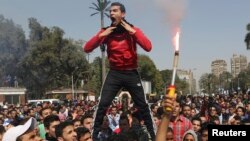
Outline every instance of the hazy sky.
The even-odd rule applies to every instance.
[[[165,69],[172,69],[174,50],[171,40],[171,35],[169,23],[169,13],[173,12],[173,16],[177,16],[177,21],[181,16],[181,20],[179,21],[181,33],[180,46],[180,57],[178,69],[192,69],[196,78],[201,76],[201,74],[211,72],[210,66],[212,61],[216,59],[222,59],[226,61],[228,66],[228,71],[230,71],[230,59],[234,53],[239,55],[240,54],[247,56],[249,62],[250,51],[247,51],[244,39],[247,32],[246,26],[250,21],[250,0],[173,0],[176,1],[186,1],[186,5],[179,3],[174,6],[166,2],[172,0],[115,0],[122,2],[125,6],[127,11],[126,18],[129,22],[142,29],[145,34],[151,39],[153,46],[153,50],[148,53],[139,48],[139,52],[148,55],[155,63],[160,70]],[[89,17],[94,11],[89,8],[92,2],[96,2],[96,0],[0,0],[0,14],[3,14],[5,18],[11,19],[17,24],[21,25],[27,36],[29,32],[27,19],[30,17],[36,18],[42,25],[50,27],[55,26],[62,28],[65,32],[65,37],[69,37],[78,40],[78,39],[87,40],[91,38],[99,29],[100,25],[100,19],[99,15]],[[98,48],[90,56],[91,61],[95,57],[101,54]],[[109,26],[110,22],[106,17],[105,22],[105,26]],[[163,1],[159,7],[158,1]],[[163,7],[168,10],[162,10]]]

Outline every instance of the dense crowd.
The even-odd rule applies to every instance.
[[[98,101],[93,101],[77,100],[72,102],[56,103],[51,103],[47,102],[34,105],[28,104],[20,105],[6,104],[0,107],[0,141],[34,141],[40,141],[44,140],[51,141],[91,141],[92,139],[91,134],[93,130],[93,122]],[[228,125],[250,125],[250,94],[238,94],[236,93],[228,95],[216,95],[210,96],[207,94],[199,95],[177,96],[174,106],[167,133],[166,141],[180,141],[185,140],[187,134],[193,136],[193,141],[208,141],[208,132],[207,125],[211,124]],[[114,100],[106,112],[102,123],[101,130],[98,135],[98,140],[103,141],[150,141],[151,139],[140,113],[140,109],[133,104],[133,100],[129,103],[125,100]],[[154,103],[149,105],[151,110],[151,114],[155,125],[155,133],[157,130],[165,111],[162,106],[162,100],[158,99]]]

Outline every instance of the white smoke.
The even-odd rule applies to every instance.
[[[176,30],[178,30],[180,26],[181,20],[183,19],[185,12],[187,4],[187,0],[155,0],[161,9],[163,10],[165,18],[171,29],[172,34],[176,33]]]

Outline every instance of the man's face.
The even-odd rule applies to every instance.
[[[112,115],[116,115],[117,113],[117,108],[113,107],[111,109],[111,113]]]
[[[249,112],[250,112],[250,104],[249,102],[246,106],[246,111]]]
[[[86,135],[81,136],[79,141],[93,141],[91,137],[91,134],[89,132],[85,134]]]
[[[204,130],[202,133],[201,137],[201,141],[208,141],[208,130]]]
[[[29,114],[31,117],[35,117],[35,113],[33,109],[31,109]]]
[[[174,140],[174,136],[172,132],[167,132],[166,141],[173,141]]]
[[[201,129],[201,125],[200,121],[196,120],[194,120],[192,121],[193,129],[196,133],[197,132]]]
[[[42,141],[42,138],[41,138],[35,134],[35,133],[32,129],[32,131],[26,133],[19,137],[21,140],[22,141]]]
[[[15,118],[17,114],[17,112],[16,111],[12,111],[11,114],[11,118]]]
[[[51,123],[50,124],[49,129],[46,129],[46,130],[51,137],[55,137],[56,139],[55,131],[55,127],[60,124],[60,121],[55,121]]]
[[[81,122],[80,121],[76,121],[75,123],[74,121],[74,129],[79,128],[77,127],[81,127]]]
[[[42,117],[44,118],[50,115],[51,115],[52,111],[51,109],[45,109],[42,113]]]
[[[75,126],[71,125],[66,127],[63,129],[63,134],[62,135],[63,141],[77,141],[76,137],[77,135],[74,129],[74,127]]]
[[[173,110],[173,114],[171,114],[175,117],[179,116],[180,110],[181,112],[180,104],[178,102],[175,102],[174,106],[175,105]]]
[[[191,115],[191,108],[188,106],[184,106],[183,109],[183,116],[188,117],[192,116]]]
[[[113,26],[114,25],[118,25],[125,16],[125,14],[126,13],[122,12],[121,13],[120,6],[111,6],[110,11],[110,17],[112,21]]]
[[[83,127],[84,127],[90,130],[91,131],[92,131],[93,123],[93,118],[86,118],[83,123]]]

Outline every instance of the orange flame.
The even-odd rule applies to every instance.
[[[177,31],[175,36],[174,39],[174,45],[175,51],[179,51],[179,45],[180,33],[181,32]]]

